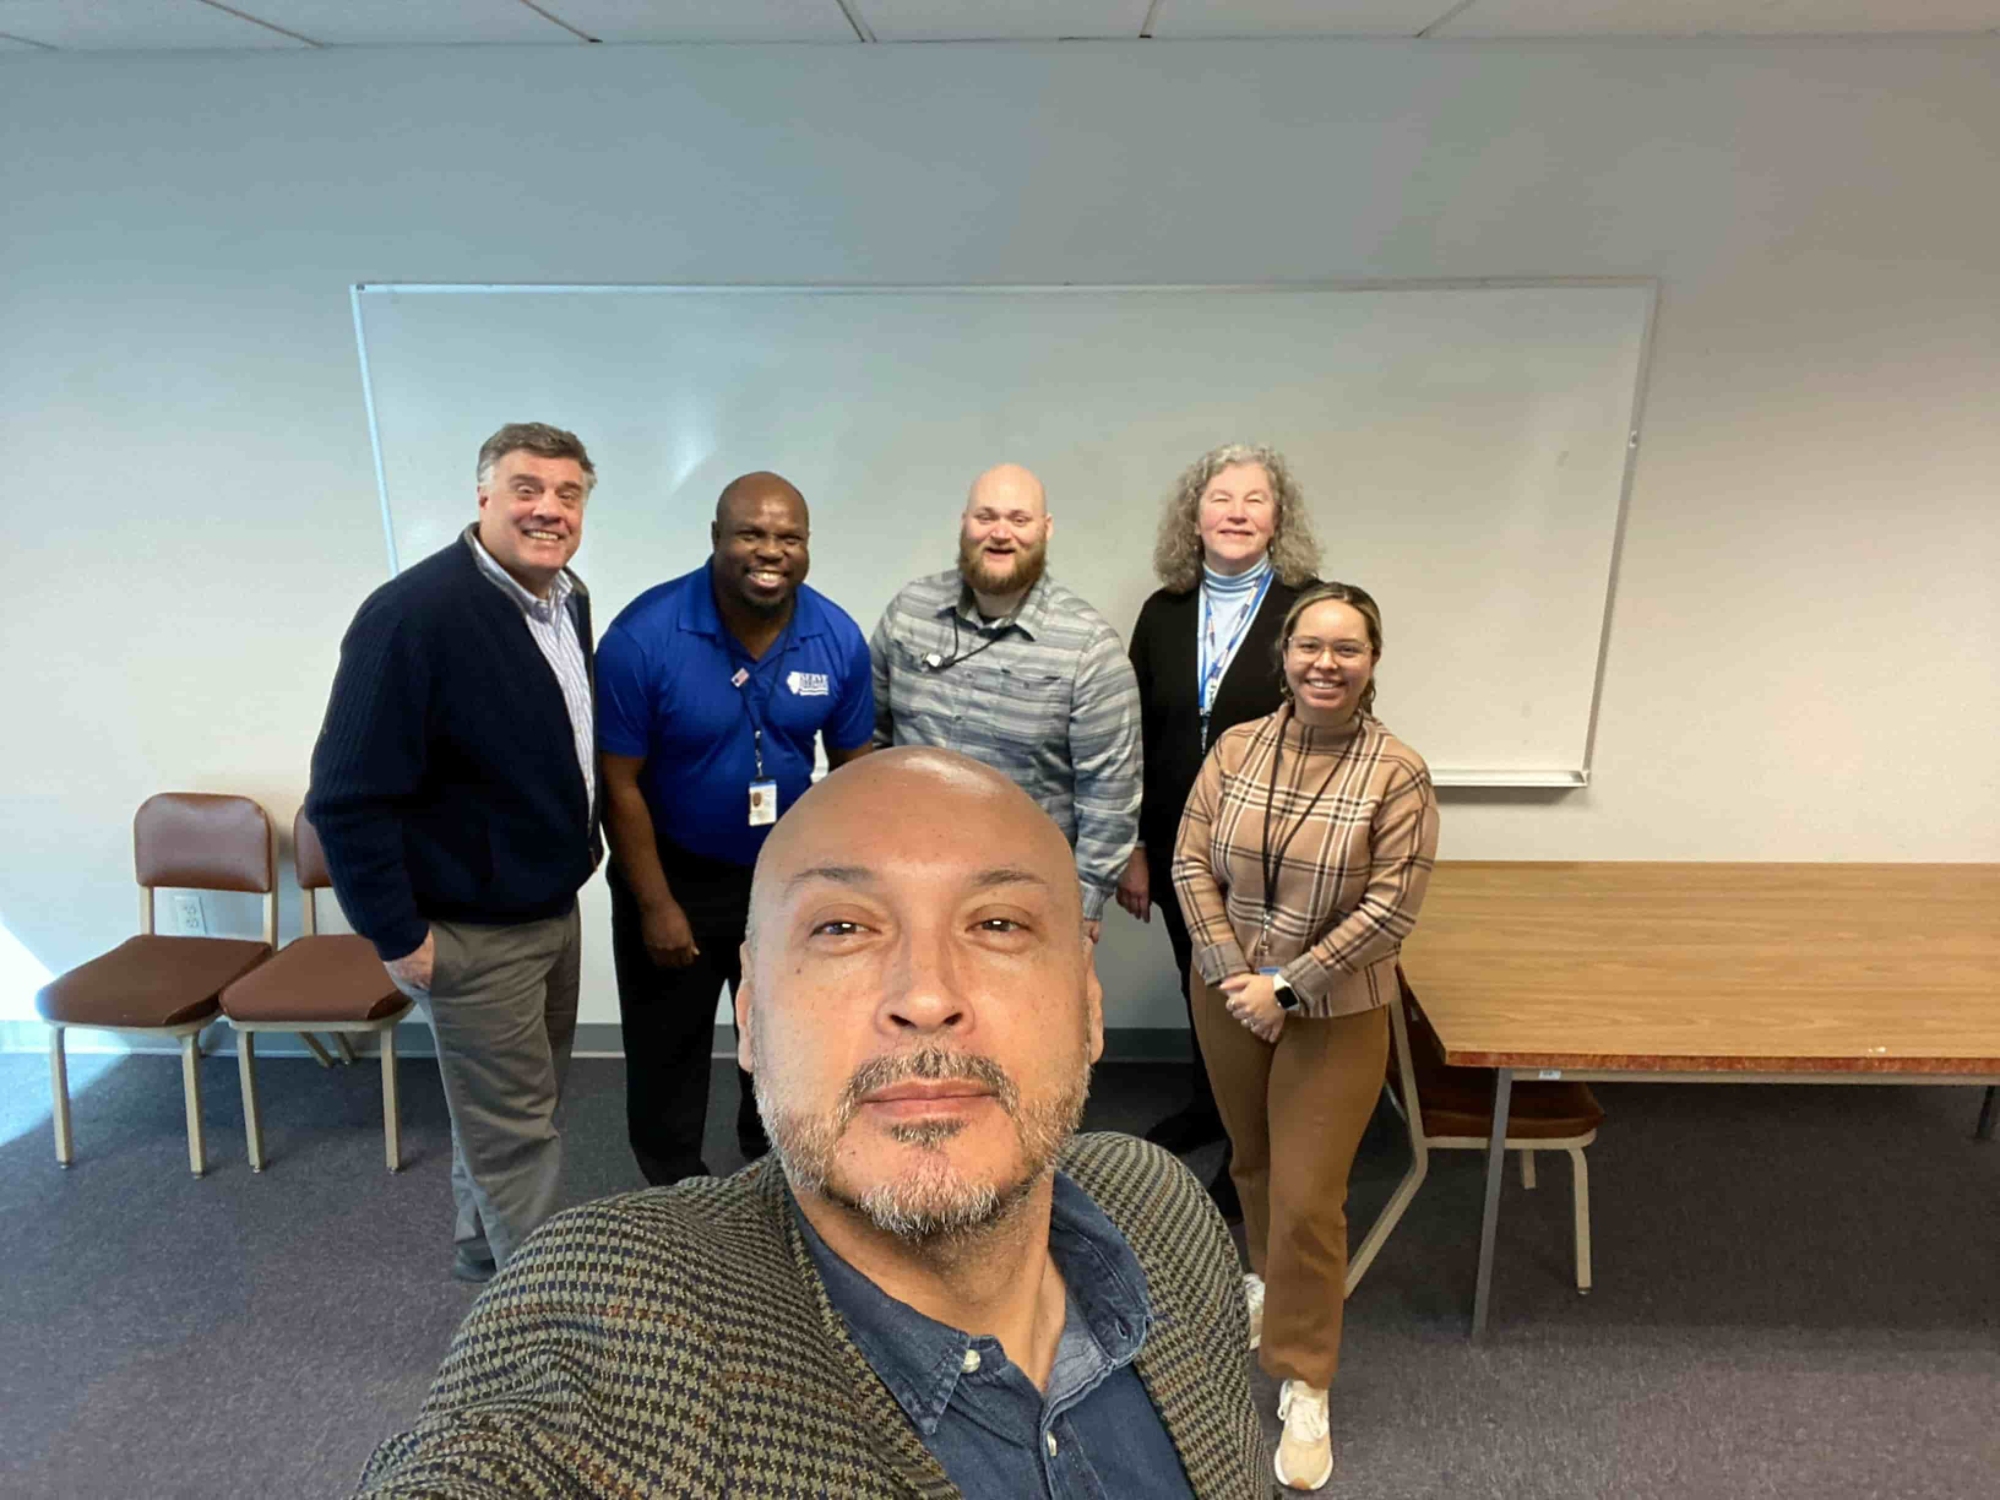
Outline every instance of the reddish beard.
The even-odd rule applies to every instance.
[[[1040,580],[1046,567],[1047,539],[1030,546],[1017,546],[1015,553],[1005,560],[1011,565],[1004,571],[996,569],[983,551],[983,545],[961,537],[958,563],[961,579],[977,593],[996,594],[1024,593]]]

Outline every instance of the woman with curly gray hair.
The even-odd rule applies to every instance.
[[[1158,908],[1172,945],[1186,1002],[1192,949],[1169,869],[1183,810],[1209,748],[1226,729],[1277,710],[1281,684],[1271,656],[1280,624],[1300,591],[1314,582],[1321,555],[1298,485],[1282,455],[1268,446],[1229,444],[1206,452],[1182,472],[1162,515],[1153,562],[1163,586],[1145,602],[1131,637],[1130,656],[1140,687],[1144,760],[1140,839],[1118,888],[1118,903],[1143,922]],[[1191,1103],[1149,1129],[1148,1138],[1180,1153],[1225,1138],[1198,1042],[1194,1043]],[[1210,1188],[1226,1214],[1236,1215],[1227,1157]]]

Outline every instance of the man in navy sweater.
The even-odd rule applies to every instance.
[[[307,812],[324,846],[335,890],[355,930],[372,941],[395,983],[419,1005],[432,1027],[452,1125],[456,1277],[482,1282],[556,1206],[561,1142],[553,1120],[575,1033],[581,955],[576,894],[599,860],[591,638],[588,592],[567,565],[579,545],[595,468],[575,435],[541,423],[505,425],[479,449],[476,521],[455,541],[374,591],[348,630],[313,762]]]

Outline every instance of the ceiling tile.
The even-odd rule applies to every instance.
[[[298,48],[305,44],[195,0],[0,0],[0,33],[66,50],[149,51],[153,50]]]
[[[581,41],[574,34],[515,0],[326,0],[228,0],[234,9],[327,45],[393,45],[473,43],[556,43]]]
[[[1150,0],[849,0],[879,41],[1052,40],[1067,38],[1139,38],[1144,24]]]
[[[1831,35],[1877,33],[1976,33],[2000,28],[2000,0],[1477,0],[1431,33],[1443,38],[1616,35],[1690,36],[1695,35]]]
[[[536,0],[543,8],[585,34],[607,43],[690,42],[853,42],[859,39],[837,0]]]
[[[1205,38],[1313,35],[1413,37],[1450,12],[1455,0],[1160,0],[1151,29],[1152,36],[1160,40]]]

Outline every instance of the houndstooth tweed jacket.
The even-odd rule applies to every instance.
[[[789,1205],[781,1172],[767,1159],[734,1175],[603,1200],[559,1215],[534,1234],[484,1292],[458,1333],[414,1429],[381,1445],[362,1476],[363,1496],[499,1500],[503,1497],[753,1497],[757,1500],[866,1500],[959,1494],[854,1344],[826,1295]],[[1223,1223],[1194,1177],[1170,1154],[1131,1137],[1098,1133],[1074,1138],[1059,1164],[1124,1233],[1147,1276],[1155,1323],[1135,1363],[1200,1498],[1268,1496],[1268,1454],[1248,1395],[1246,1311],[1238,1262]]]

